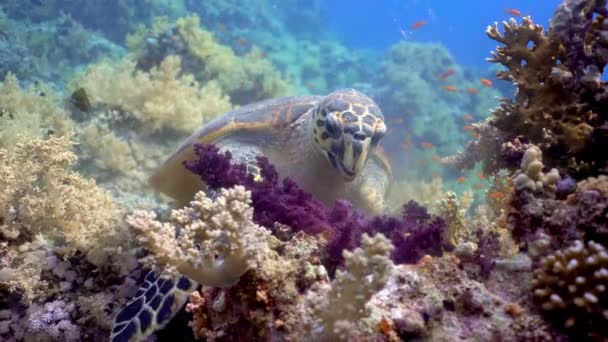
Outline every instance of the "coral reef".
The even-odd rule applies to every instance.
[[[90,95],[90,101],[93,106],[104,106],[118,110],[124,115],[124,120],[131,118],[137,122],[139,130],[148,133],[152,133],[164,130],[172,130],[188,134],[218,114],[232,109],[230,103],[215,82],[209,82],[202,86],[197,83],[192,75],[181,75],[181,60],[179,56],[167,56],[158,66],[153,68],[148,72],[137,71],[134,62],[127,59],[118,64],[112,63],[102,63],[89,67],[87,71],[71,81],[74,90],[82,86]]]
[[[568,339],[605,339],[608,226],[607,126],[605,113],[607,84],[601,77],[608,59],[606,0],[565,0],[556,10],[547,31],[528,17],[505,22],[502,34],[496,24],[488,27],[487,36],[500,44],[490,59],[500,79],[515,83],[515,97],[502,100],[490,118],[477,124],[494,105],[495,88],[479,86],[479,78],[488,76],[459,66],[441,44],[405,41],[392,46],[380,64],[379,53],[348,47],[323,33],[320,1],[245,4],[235,1],[147,1],[145,5],[116,1],[94,3],[73,1],[4,1],[0,22],[0,128],[0,341],[50,341],[105,340],[111,333],[114,315],[136,294],[148,267],[167,275],[188,277],[203,286],[190,294],[187,306],[159,335],[188,340],[398,340],[560,341]],[[385,111],[391,135],[387,141],[401,176],[422,173],[425,180],[400,179],[392,189],[389,213],[370,217],[342,199],[328,206],[305,191],[286,174],[278,174],[268,158],[258,157],[259,178],[212,145],[195,145],[196,158],[183,165],[208,185],[184,207],[176,210],[150,190],[144,179],[191,133],[221,113],[251,102],[292,93],[327,93],[330,88],[355,84],[374,97]],[[462,146],[472,136],[465,154],[440,158]],[[79,107],[72,94],[77,90],[91,106]],[[102,15],[112,11],[116,24],[109,28]],[[100,36],[122,43],[126,31],[125,50]],[[178,313],[182,300],[175,300],[170,313]],[[459,177],[453,185],[440,176]],[[446,164],[458,167],[456,171],[442,168]]]
[[[72,124],[67,111],[59,107],[57,96],[48,85],[41,83],[31,86],[26,89],[21,88],[18,80],[14,74],[8,72],[0,84],[0,148],[12,148],[19,134],[26,134],[37,137],[53,134],[61,135],[69,132]]]
[[[212,33],[201,28],[198,16],[194,15],[178,19],[173,25],[159,22],[151,29],[142,28],[129,38],[129,43],[136,56],[138,67],[145,70],[157,65],[168,56],[176,54],[182,58],[185,73],[191,74],[200,82],[206,83],[212,80],[216,81],[222,91],[229,95],[232,104],[247,104],[259,100],[284,95],[289,91],[287,83],[283,80],[270,62],[263,58],[260,51],[255,49],[243,56],[237,56],[231,48],[217,43]]]
[[[425,208],[412,201],[404,205],[402,218],[383,216],[369,217],[353,209],[351,204],[346,201],[336,201],[334,208],[329,208],[298,187],[291,179],[287,178],[280,181],[279,176],[266,157],[258,157],[257,161],[262,181],[254,180],[244,164],[231,164],[231,152],[220,153],[218,148],[213,145],[195,144],[194,148],[198,159],[184,162],[186,167],[201,178],[211,189],[226,188],[236,185],[242,185],[252,192],[253,220],[264,227],[273,227],[276,222],[288,226],[296,232],[301,231],[311,234],[323,233],[329,238],[328,255],[328,264],[334,266],[340,263],[343,250],[351,250],[359,245],[362,234],[382,233],[390,238],[395,247],[392,257],[396,263],[414,262],[425,254],[440,255],[444,248],[450,249],[449,243],[444,240],[445,222],[440,218],[432,217]]]
[[[581,241],[575,241],[572,246],[556,251],[542,259],[541,266],[535,271],[534,288],[534,296],[543,310],[548,311],[550,315],[568,329],[574,329],[584,338],[601,339],[608,334],[605,323],[607,306],[606,286],[608,277],[608,254],[603,245],[590,241],[586,244]]]
[[[77,157],[71,150],[73,135],[54,136],[44,139],[21,135],[16,138],[11,149],[0,148],[0,259],[0,339],[8,341],[31,340],[68,340],[97,339],[108,335],[112,312],[132,295],[136,279],[131,279],[127,274],[137,277],[133,240],[122,221],[122,211],[107,191],[98,187],[93,180],[84,178],[72,169]]]
[[[127,218],[127,222],[135,230],[139,241],[153,253],[149,265],[161,267],[166,272],[175,276],[182,274],[206,286],[229,287],[235,284],[248,269],[256,268],[259,261],[268,248],[267,230],[252,222],[253,211],[250,205],[252,195],[241,186],[237,186],[231,189],[225,189],[213,200],[207,197],[204,192],[198,192],[188,207],[172,211],[169,224],[157,221],[154,212],[137,211]]]
[[[471,166],[471,160],[485,160],[487,171],[492,171],[504,165],[511,165],[514,160],[511,146],[533,143],[545,152],[547,164],[579,179],[606,170],[606,156],[599,152],[607,146],[606,133],[606,119],[602,109],[605,105],[605,83],[600,78],[606,64],[606,47],[604,23],[606,12],[605,1],[565,1],[555,12],[548,31],[525,16],[520,24],[514,19],[503,23],[504,33],[500,34],[497,23],[487,29],[488,36],[503,45],[494,52],[488,61],[504,65],[507,69],[498,73],[497,78],[514,82],[517,88],[514,99],[503,99],[500,107],[493,112],[492,118],[483,124],[492,128],[479,128],[479,141],[472,142],[467,149],[468,158],[463,157],[453,162],[460,167]],[[496,155],[500,161],[496,162]]]
[[[362,333],[373,333],[365,320],[372,312],[365,307],[367,303],[375,293],[384,287],[393,270],[393,265],[389,257],[392,247],[389,241],[380,234],[373,237],[364,234],[361,239],[361,247],[349,252],[343,251],[344,265],[344,270],[337,271],[333,281],[325,286],[314,287],[306,293],[303,303],[302,337],[306,339],[335,340],[349,340],[363,337]]]
[[[82,178],[78,173],[70,170],[76,159],[75,154],[69,150],[72,144],[70,136],[52,137],[45,140],[22,137],[17,139],[14,151],[10,152],[5,149],[0,149],[0,223],[0,233],[4,239],[22,241],[32,240],[34,236],[41,233],[51,238],[67,243],[66,255],[77,251],[86,254],[89,261],[98,265],[106,263],[110,255],[119,253],[122,247],[128,246],[120,227],[120,211],[110,194],[96,186],[94,181]]]
[[[5,0],[0,8],[0,77],[4,77],[7,72],[15,74],[18,78],[32,82],[40,80],[62,84],[74,73],[76,67],[90,63],[103,56],[107,58],[117,57],[124,53],[123,48],[110,42],[103,36],[83,28],[82,24],[68,16],[57,13],[46,21],[40,22],[22,22],[8,17],[4,12],[5,8],[10,15],[12,6],[21,10],[28,8],[28,13],[33,14],[32,8],[41,6],[28,6],[19,1],[11,1],[9,5]]]

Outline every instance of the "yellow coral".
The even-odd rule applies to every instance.
[[[24,136],[18,137],[14,151],[10,152],[5,149],[0,149],[0,235],[7,239],[30,239],[37,234],[43,234],[59,243],[65,243],[65,253],[81,252],[87,255],[89,261],[98,265],[105,263],[109,255],[119,252],[130,243],[120,225],[120,211],[109,193],[97,187],[94,180],[85,179],[69,169],[76,162],[76,155],[69,150],[72,144],[71,136],[67,135],[62,137],[52,137],[46,140],[28,138]]]
[[[57,98],[49,86],[42,84],[24,89],[21,88],[17,79],[10,71],[5,77],[4,81],[0,83],[0,148],[8,148],[14,145],[17,134],[27,133],[31,135],[38,136],[44,133],[50,133],[63,134],[69,131],[71,124],[67,112],[59,107]]]
[[[244,56],[237,56],[231,48],[218,43],[212,33],[201,28],[199,16],[194,15],[178,19],[176,23],[177,32],[185,44],[189,55],[182,57],[190,59],[193,64],[200,66],[201,70],[193,71],[197,80],[204,82],[217,81],[223,91],[229,94],[233,103],[244,104],[263,99],[285,95],[290,92],[290,87],[287,82],[282,79],[280,74],[268,60],[263,57],[259,49],[254,48]],[[148,34],[154,37],[158,36],[162,30],[167,28],[166,23],[161,20],[154,25]],[[139,33],[131,38],[131,47],[142,49],[142,33]]]
[[[83,74],[72,80],[70,87],[74,89],[81,87],[86,89],[93,105],[104,105],[121,110],[126,118],[132,117],[137,120],[143,132],[152,133],[167,129],[189,133],[193,131],[217,115],[231,109],[228,97],[223,94],[219,86],[214,82],[210,82],[201,87],[192,75],[180,75],[181,59],[177,56],[168,56],[157,68],[153,68],[148,72],[137,71],[134,60],[126,59],[117,65],[108,62],[104,62],[92,66]]]

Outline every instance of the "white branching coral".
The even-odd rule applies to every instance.
[[[127,222],[137,231],[139,241],[151,251],[152,255],[148,261],[170,273],[179,273],[206,286],[227,287],[234,285],[247,270],[255,267],[265,252],[269,251],[268,241],[269,231],[253,222],[253,210],[251,206],[251,193],[240,185],[230,189],[224,189],[214,201],[201,191],[196,194],[189,207],[171,211],[170,222],[161,222],[156,220],[156,214],[152,212],[138,211],[127,218]]]
[[[393,247],[389,240],[381,234],[371,237],[364,233],[362,237],[361,247],[351,251],[342,251],[345,262],[345,270],[338,270],[331,284],[324,283],[325,287],[313,288],[306,296],[303,308],[304,312],[303,332],[307,340],[317,339],[323,341],[348,340],[359,338],[372,332],[366,320],[370,313],[366,306],[372,296],[384,287],[394,266],[389,257]]]

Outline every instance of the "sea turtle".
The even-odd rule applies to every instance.
[[[359,91],[352,89],[342,89],[325,96],[296,96],[268,100],[244,106],[216,118],[189,137],[176,151],[150,178],[151,185],[159,191],[183,203],[190,201],[195,193],[205,187],[204,183],[183,166],[183,161],[195,159],[193,143],[213,143],[221,149],[231,151],[234,161],[247,164],[250,172],[256,174],[255,159],[257,155],[266,155],[277,169],[280,175],[290,177],[305,190],[314,194],[316,198],[330,205],[337,199],[347,199],[357,207],[374,212],[381,211],[391,178],[390,163],[377,145],[387,130],[382,112],[374,101]],[[183,304],[196,284],[184,277],[176,281],[150,273],[135,297],[115,317],[112,338],[113,342],[138,340],[163,327]]]

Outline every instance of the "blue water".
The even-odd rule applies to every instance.
[[[535,22],[547,28],[548,22],[560,0],[529,1],[521,0],[499,0],[495,1],[475,0],[460,1],[438,0],[332,0],[325,2],[329,13],[327,25],[338,34],[342,42],[352,47],[367,48],[385,50],[390,46],[402,39],[400,28],[408,32],[408,40],[426,42],[441,42],[452,52],[459,64],[474,66],[486,66],[485,59],[496,46],[496,43],[488,38],[485,33],[486,27],[496,21],[507,20],[513,16],[504,11],[508,8],[515,8],[521,11],[521,15],[531,15]],[[415,31],[410,28],[413,22],[424,20],[429,23]]]

